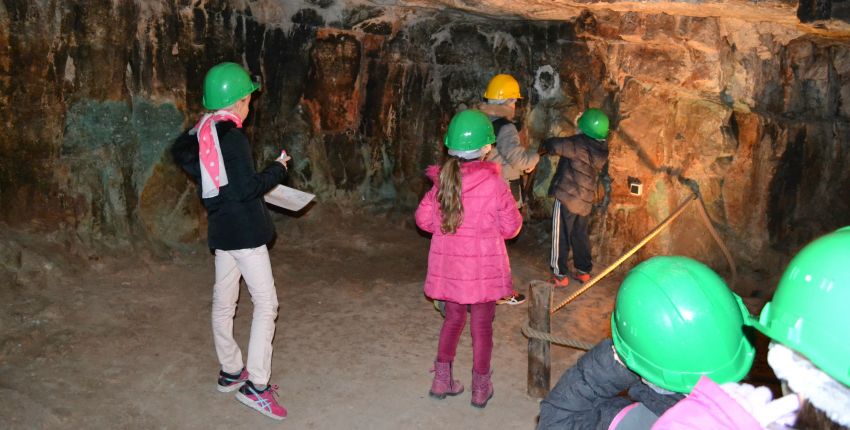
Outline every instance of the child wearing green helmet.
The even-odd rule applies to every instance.
[[[212,325],[216,352],[221,366],[216,388],[221,392],[236,392],[236,400],[271,418],[280,420],[286,417],[286,409],[279,405],[275,397],[276,385],[270,385],[272,345],[278,306],[277,294],[270,264],[267,246],[276,233],[262,196],[286,179],[288,157],[284,153],[261,172],[256,172],[250,144],[241,128],[250,111],[251,94],[259,88],[240,64],[225,62],[212,67],[207,73],[204,81],[203,106],[209,110],[194,127],[178,138],[172,148],[172,154],[177,164],[197,182],[199,195],[208,215],[208,246],[215,256],[214,271],[215,281],[212,300]],[[242,353],[233,336],[233,318],[239,293],[240,278],[244,278],[251,294],[254,310],[247,357],[247,365],[243,366]]]
[[[485,114],[475,110],[465,110],[455,115],[451,121],[444,141],[449,157],[442,166],[430,166],[425,173],[435,183],[421,200],[414,217],[419,228],[432,234],[424,291],[427,297],[445,302],[445,317],[440,333],[437,356],[433,367],[434,377],[429,393],[431,397],[441,399],[463,393],[463,384],[453,378],[452,365],[469,310],[473,349],[473,360],[471,405],[484,408],[493,394],[490,364],[493,345],[493,325],[496,301],[512,292],[512,277],[504,240],[517,236],[522,225],[522,219],[507,185],[501,177],[499,165],[483,160],[495,140],[492,124]]]
[[[700,377],[708,376],[722,382],[738,381],[748,373],[754,357],[754,349],[744,333],[743,326],[751,319],[741,301],[710,268],[690,258],[677,256],[658,256],[643,262],[630,271],[621,285],[612,317],[612,339],[603,340],[582,357],[574,367],[565,372],[557,384],[541,403],[538,429],[575,428],[647,429],[666,411],[693,389]],[[627,397],[619,396],[626,391]]]
[[[569,283],[568,257],[571,250],[577,279],[583,283],[590,279],[590,273],[593,268],[588,230],[589,219],[596,194],[598,176],[608,162],[608,145],[606,139],[608,132],[608,118],[600,109],[588,109],[579,118],[577,122],[579,133],[569,137],[555,137],[544,140],[541,145],[541,150],[547,154],[559,156],[559,160],[549,188],[549,196],[555,198],[552,215],[552,239],[550,263],[553,273],[553,282],[556,287],[566,287]]]
[[[702,391],[693,393],[662,416],[652,429],[661,430],[684,428],[696,429],[723,428],[747,430],[765,428],[776,429],[781,428],[847,430],[850,426],[850,313],[846,310],[850,299],[850,225],[821,237],[806,246],[792,259],[780,280],[772,300],[763,308],[759,320],[752,325],[772,340],[767,356],[768,363],[782,383],[785,396],[772,402],[769,390],[763,387],[742,392],[740,388],[717,384],[711,380],[700,381]],[[768,393],[756,396],[758,390]]]

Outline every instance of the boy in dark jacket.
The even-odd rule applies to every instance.
[[[203,106],[209,110],[193,128],[179,137],[172,148],[174,159],[198,184],[198,193],[208,214],[208,245],[215,254],[215,282],[212,300],[212,325],[215,348],[221,366],[216,389],[221,392],[237,391],[235,399],[271,418],[279,420],[285,418],[287,413],[274,396],[277,386],[268,384],[271,370],[272,342],[277,314],[278,302],[267,246],[274,236],[274,226],[262,197],[287,176],[286,162],[291,158],[284,155],[260,172],[256,172],[250,144],[241,129],[250,109],[251,94],[259,88],[242,66],[234,63],[222,63],[210,69],[204,80]],[[244,278],[250,292],[254,310],[247,357],[247,366],[243,366],[242,352],[233,337],[233,319],[239,294],[240,278]]]
[[[549,190],[549,196],[555,198],[552,220],[552,243],[550,264],[554,275],[553,283],[560,288],[569,285],[569,274],[567,258],[572,247],[574,267],[577,271],[576,278],[583,283],[589,280],[592,268],[591,249],[588,232],[588,222],[596,192],[598,175],[608,161],[608,147],[606,139],[608,132],[609,119],[600,109],[587,109],[578,120],[579,133],[573,136],[549,138],[543,142],[542,147],[547,154],[560,156]]]

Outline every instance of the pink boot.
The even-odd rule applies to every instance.
[[[478,374],[473,369],[472,390],[471,403],[473,407],[484,408],[489,400],[493,395],[494,391],[491,379],[492,372],[485,374]]]
[[[439,399],[443,399],[447,396],[453,396],[462,393],[464,388],[460,381],[452,379],[452,363],[445,363],[434,361],[434,367],[432,370],[435,374],[429,394],[432,397]]]

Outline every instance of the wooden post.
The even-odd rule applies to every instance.
[[[536,398],[542,398],[549,392],[551,367],[550,358],[550,342],[529,337],[528,344],[528,374],[527,387],[529,395]],[[529,327],[535,330],[550,334],[550,315],[552,287],[548,282],[533,281],[529,286],[530,299],[528,308],[529,320]]]

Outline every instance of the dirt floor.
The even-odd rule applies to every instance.
[[[527,314],[527,304],[497,307],[493,361],[495,396],[483,411],[469,406],[469,392],[444,400],[430,399],[428,393],[441,318],[422,293],[429,239],[416,230],[410,213],[376,215],[322,203],[300,217],[278,217],[278,240],[270,253],[280,300],[271,382],[280,385],[280,400],[290,413],[283,423],[270,420],[235,401],[232,394],[218,393],[214,386],[218,369],[209,328],[213,260],[201,242],[184,250],[124,257],[91,254],[84,265],[66,254],[69,247],[47,237],[36,241],[6,233],[6,253],[19,260],[11,284],[0,289],[0,429],[120,428],[125,429],[291,428],[298,429],[459,429],[464,428],[533,429],[540,403],[526,394],[527,341],[519,329]],[[609,335],[610,314],[620,275],[615,273],[553,318],[553,333],[593,343]],[[516,284],[525,293],[529,281],[548,277],[548,223],[530,223],[516,242],[508,245]],[[252,308],[247,289],[243,288],[235,325],[238,339],[245,350]],[[455,363],[456,374],[468,388],[471,375],[471,343],[467,327]],[[552,385],[581,352],[553,346]],[[9,251],[12,243],[31,243],[23,253]],[[557,293],[556,300],[575,290],[573,286]]]

